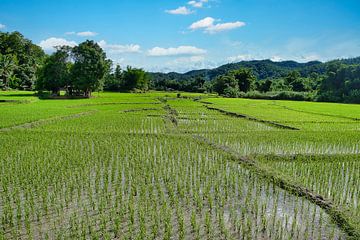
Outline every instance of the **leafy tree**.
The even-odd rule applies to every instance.
[[[70,85],[70,74],[71,62],[69,61],[71,48],[66,46],[62,47],[58,47],[56,52],[54,53],[46,59],[43,67],[40,71],[39,76],[37,83],[37,89],[53,91],[51,92],[55,95],[60,95],[60,90]]]
[[[236,98],[236,97],[240,96],[240,93],[238,88],[230,87],[226,87],[224,90],[224,96],[232,98]]]
[[[293,71],[290,72],[290,74],[289,72],[285,78],[285,83],[290,86],[293,82],[297,81],[301,76],[299,72],[295,70]]]
[[[122,84],[123,80],[123,73],[121,68],[120,65],[116,65],[114,72],[110,73],[107,74],[105,78],[104,89],[104,90],[113,91],[120,91],[121,89]]]
[[[129,66],[128,66],[126,70],[123,73],[123,80],[122,89],[129,91],[139,89],[143,91],[144,91],[148,90],[149,80],[149,78],[147,74],[143,69],[133,68]]]
[[[293,91],[300,92],[304,92],[312,90],[309,82],[307,78],[298,78],[290,84],[291,87]]]
[[[21,88],[32,89],[33,84],[36,80],[36,72],[43,62],[45,54],[41,48],[33,43],[18,32],[6,33],[0,32],[0,54],[5,55],[12,55],[16,59],[16,63],[17,67],[14,69],[14,73],[12,77],[14,86]]]
[[[256,89],[261,92],[266,92],[270,91],[272,83],[273,83],[272,80],[268,79],[264,80],[258,81],[256,83]]]
[[[231,88],[239,89],[238,88],[238,82],[234,77],[233,75],[222,75],[218,77],[217,77],[214,82],[214,91],[215,91],[219,94],[224,94],[225,90],[226,89],[230,87]]]
[[[72,55],[73,53],[74,63],[71,72],[73,83],[74,88],[84,93],[84,97],[90,97],[92,92],[101,88],[105,75],[109,69],[109,63],[106,59],[106,55],[99,45],[93,41],[88,40],[84,42],[73,48]]]
[[[231,75],[234,77],[238,84],[239,89],[241,92],[245,92],[245,93],[254,89],[256,79],[252,72],[252,71],[253,70],[244,68],[242,69],[236,70],[231,72]]]
[[[14,73],[14,72],[17,67],[17,61],[15,56],[9,54],[7,55],[1,55],[0,53],[0,77],[2,80],[2,84],[4,89],[6,90],[9,86],[9,82]]]
[[[291,90],[289,85],[286,84],[284,79],[276,79],[272,81],[272,84],[270,88],[271,91],[289,91]]]

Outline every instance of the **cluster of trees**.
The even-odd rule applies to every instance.
[[[59,95],[61,90],[65,90],[68,95],[78,95],[89,97],[93,91],[105,90],[110,91],[144,91],[151,89],[170,91],[175,90],[191,92],[216,92],[222,95],[232,97],[280,98],[285,99],[312,100],[342,102],[351,102],[360,103],[360,58],[339,60],[323,63],[315,61],[306,63],[298,63],[293,61],[273,62],[269,60],[249,61],[227,64],[214,69],[207,69],[192,71],[184,74],[176,73],[148,73],[141,69],[129,67],[123,70],[118,64],[113,70],[113,64],[111,60],[107,59],[104,51],[96,42],[88,40],[72,48],[67,46],[59,46],[53,54],[49,55],[45,54],[41,48],[22,36],[19,32],[7,33],[0,32],[0,88],[5,89],[9,88],[27,90],[45,90],[50,91],[55,95]]]
[[[157,90],[164,91],[171,91],[178,90],[176,91],[195,92],[200,92],[200,93],[213,91],[212,90],[212,86],[211,82],[206,80],[206,78],[202,75],[197,76],[182,80],[172,79],[162,78],[161,75],[156,74],[152,73],[151,75],[152,79],[152,88]]]
[[[92,92],[102,90],[105,86],[105,90],[120,91],[120,90],[129,91],[135,89],[148,90],[148,79],[144,70],[128,67],[124,72],[118,65],[112,72],[112,61],[106,58],[106,55],[102,48],[94,41],[88,40],[72,48],[67,46],[63,46],[57,47],[57,51],[45,59],[44,65],[39,72],[39,78],[36,86],[37,90],[45,90],[52,91],[53,95],[59,95],[61,90],[66,90],[67,95],[72,96],[81,96],[90,97]]]
[[[329,65],[328,70],[326,77],[322,80],[319,91],[318,96],[318,101],[346,102],[355,103],[360,103],[360,65],[344,65],[338,62],[334,62]]]
[[[128,67],[123,72],[118,65],[113,71],[111,60],[107,59],[104,51],[96,42],[88,40],[72,48],[67,46],[58,46],[53,54],[49,55],[45,54],[41,48],[22,36],[19,32],[7,33],[0,32],[0,88],[6,90],[10,88],[15,89],[28,90],[51,91],[53,95],[59,95],[61,90],[65,90],[68,96],[82,96],[89,97],[93,91],[102,90],[104,86],[106,90],[117,91],[148,90],[150,84],[148,75],[144,70],[135,68]]]
[[[0,88],[5,89],[11,88],[22,89],[32,89],[37,79],[37,70],[42,64],[44,60],[46,55],[40,47],[34,44],[29,40],[24,38],[19,32],[8,33],[0,32]]]
[[[353,59],[337,60],[325,63],[318,62],[298,63],[292,61],[278,62],[273,62],[269,60],[240,62],[235,64],[228,64],[212,70],[204,70],[192,71],[184,74],[170,73],[166,74],[156,73],[152,73],[155,88],[161,90],[179,90],[201,92],[216,92],[223,96],[234,97],[244,97],[274,99],[311,100],[323,101],[360,103],[360,77],[359,73],[360,63],[360,58]]]
[[[99,45],[93,41],[88,40],[72,48],[67,46],[57,47],[57,51],[45,59],[44,65],[39,69],[39,78],[36,85],[36,90],[49,90],[55,95],[60,95],[60,90],[65,89],[68,95],[83,95],[86,97],[90,97],[92,92],[97,90],[101,87],[103,79],[110,66],[110,61],[106,59],[106,55]]]
[[[244,68],[237,70],[233,70],[228,73],[224,75],[221,75],[216,78],[213,83],[213,87],[214,91],[222,95],[230,96],[231,97],[235,97],[239,96],[240,92],[244,92],[245,93],[255,89],[255,83],[256,79],[252,72],[252,71],[253,70]]]
[[[115,70],[108,73],[105,78],[104,86],[104,90],[111,91],[135,91],[133,90],[147,91],[149,88],[150,80],[148,74],[142,69],[137,68],[133,68],[129,66],[123,71],[120,66],[116,64]]]

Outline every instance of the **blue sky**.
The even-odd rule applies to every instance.
[[[192,0],[110,0],[106,1],[80,0],[60,0],[56,1],[44,0],[0,0],[0,31],[19,31],[50,54],[52,46],[61,44],[74,45],[87,39],[95,39],[105,50],[109,58],[123,66],[130,65],[152,71],[176,71],[183,72],[194,69],[215,67],[225,63],[251,59],[293,60],[304,62],[312,60],[325,60],[360,56],[360,0]]]

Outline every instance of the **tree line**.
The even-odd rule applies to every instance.
[[[41,48],[25,38],[18,32],[8,33],[4,33],[0,32],[0,87],[5,90],[10,88],[14,89],[46,91],[51,91],[52,95],[60,95],[60,91],[64,90],[68,96],[79,96],[90,97],[92,92],[101,90],[124,91],[146,91],[149,87],[149,78],[147,73],[143,69],[128,67],[123,71],[118,64],[114,70],[112,60],[107,59],[105,52],[96,42],[88,40],[74,47],[64,46],[60,46],[56,47],[56,51],[50,55],[45,54]]]
[[[304,64],[299,64],[290,62],[274,63],[268,60],[260,61],[245,62],[237,65],[243,65],[237,69],[233,69],[227,65],[214,70],[204,70],[194,71],[184,74],[171,73],[167,74],[157,73],[153,73],[154,81],[153,86],[158,90],[177,90],[199,92],[215,92],[226,97],[239,97],[267,99],[299,100],[356,103],[360,103],[360,58],[354,59],[336,60],[325,63],[319,63],[315,62]]]
[[[55,52],[50,55],[45,54],[41,48],[22,36],[19,32],[7,33],[0,32],[0,89],[11,89],[49,91],[54,95],[59,95],[62,89],[70,96],[81,96],[90,97],[92,92],[104,90],[109,91],[146,91],[150,89],[166,91],[213,92],[228,97],[240,97],[274,99],[309,100],[360,103],[360,58],[337,60],[324,63],[319,62],[299,63],[293,61],[273,62],[269,60],[249,61],[223,65],[215,69],[192,71],[184,74],[174,73],[147,73],[143,69],[128,67],[123,69],[118,65],[114,66],[103,50],[96,42],[88,40],[74,47],[58,46]]]

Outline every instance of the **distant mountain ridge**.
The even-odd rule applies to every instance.
[[[227,72],[241,68],[248,68],[252,69],[254,73],[258,80],[261,80],[269,78],[278,78],[283,77],[291,71],[298,70],[302,76],[307,76],[312,73],[324,74],[326,70],[327,65],[332,62],[337,62],[348,65],[356,64],[360,64],[360,57],[356,58],[342,59],[329,61],[324,63],[319,61],[312,61],[305,63],[301,63],[294,61],[286,61],[276,62],[269,60],[261,60],[243,61],[235,63],[229,63],[218,67],[213,69],[208,69],[194,70],[184,73],[179,73],[175,72],[165,73],[156,72],[150,73],[154,80],[170,80],[185,81],[194,78],[199,77],[203,77],[207,80],[212,80],[220,75],[226,74]]]

